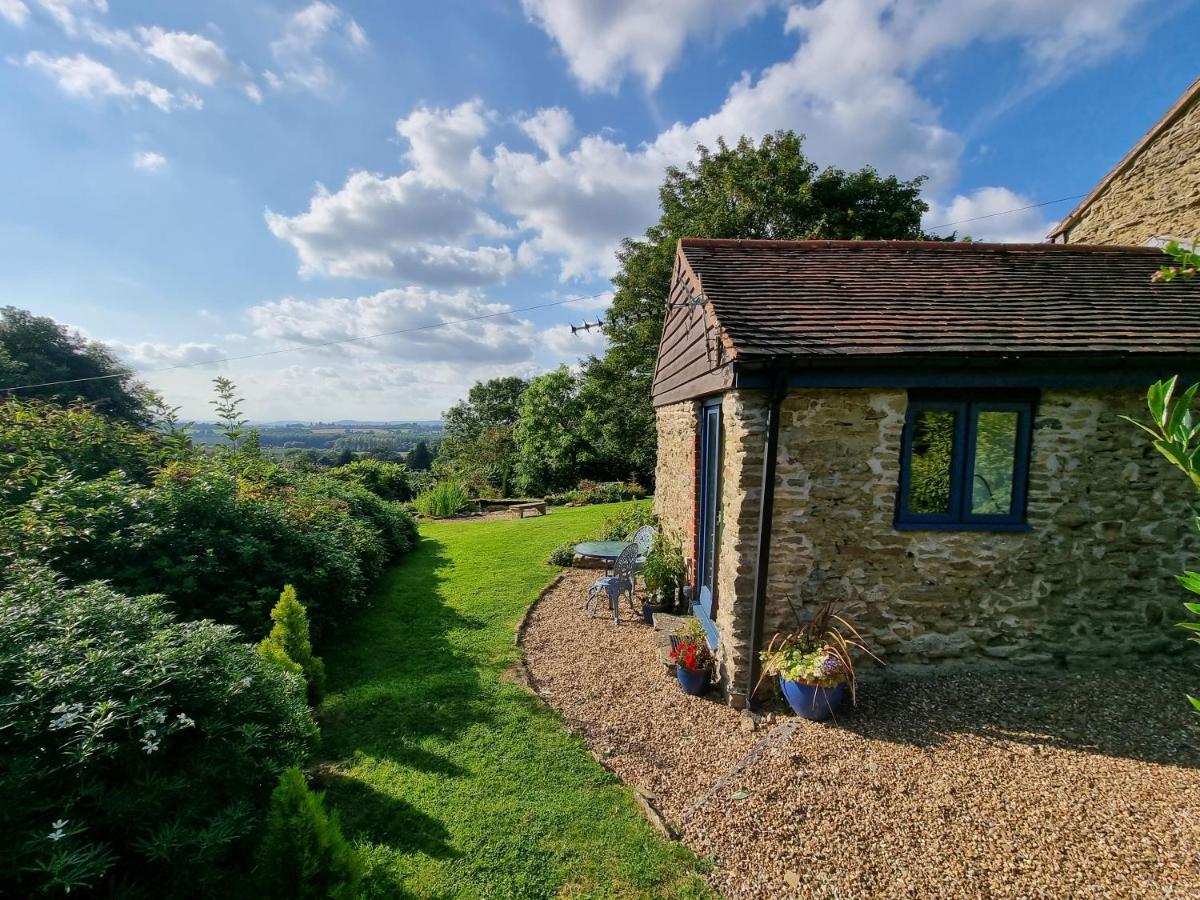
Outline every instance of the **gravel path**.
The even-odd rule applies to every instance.
[[[715,698],[686,697],[658,662],[648,626],[587,618],[580,608],[593,573],[572,571],[531,612],[524,640],[527,667],[540,692],[625,782],[647,789],[690,847],[715,861],[712,883],[727,898],[789,897],[1200,898],[1200,745],[1183,694],[1200,680],[1195,667],[1098,673],[961,673],[919,678],[879,678],[862,688],[859,708],[840,716],[838,726],[817,725],[788,716],[767,719],[753,732],[744,718]]]

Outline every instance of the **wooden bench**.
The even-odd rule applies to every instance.
[[[508,511],[511,518],[518,519],[524,519],[527,515],[535,517],[546,515],[547,510],[547,506],[544,500],[524,503],[511,506]]]

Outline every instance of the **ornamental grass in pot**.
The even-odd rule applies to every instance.
[[[866,647],[860,634],[852,624],[834,612],[830,602],[819,608],[810,621],[800,624],[794,631],[777,633],[762,653],[763,669],[759,684],[768,677],[778,676],[782,694],[796,714],[814,721],[824,721],[832,717],[848,695],[852,703],[856,703],[856,675],[853,655],[857,650],[879,661]]]
[[[697,696],[703,694],[710,685],[714,659],[703,628],[695,619],[675,632],[671,639],[672,648],[670,656],[675,663],[677,678],[683,691],[687,694]]]

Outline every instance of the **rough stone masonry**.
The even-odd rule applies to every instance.
[[[1043,390],[1035,413],[1028,504],[1029,532],[897,531],[893,526],[907,395],[902,389],[791,390],[782,408],[765,636],[795,623],[789,600],[803,610],[827,599],[835,599],[889,666],[924,666],[945,662],[1038,664],[1168,652],[1184,647],[1185,634],[1174,627],[1186,597],[1174,576],[1197,563],[1200,539],[1193,524],[1195,497],[1186,478],[1162,459],[1139,430],[1118,415],[1143,415],[1143,390]],[[767,400],[762,391],[732,391],[723,396],[723,449],[716,616],[722,680],[734,704],[744,703]],[[696,404],[687,401],[658,409],[657,511],[665,527],[681,534],[687,555],[694,554]]]

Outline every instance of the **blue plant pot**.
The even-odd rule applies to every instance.
[[[699,670],[688,670],[680,666],[676,666],[676,675],[683,691],[687,694],[697,696],[702,694],[708,689],[710,681],[710,673],[709,669]]]
[[[826,721],[836,712],[842,703],[847,691],[847,685],[843,683],[831,688],[816,687],[795,681],[786,680],[781,677],[780,683],[783,694],[794,712],[798,715],[813,721]]]

